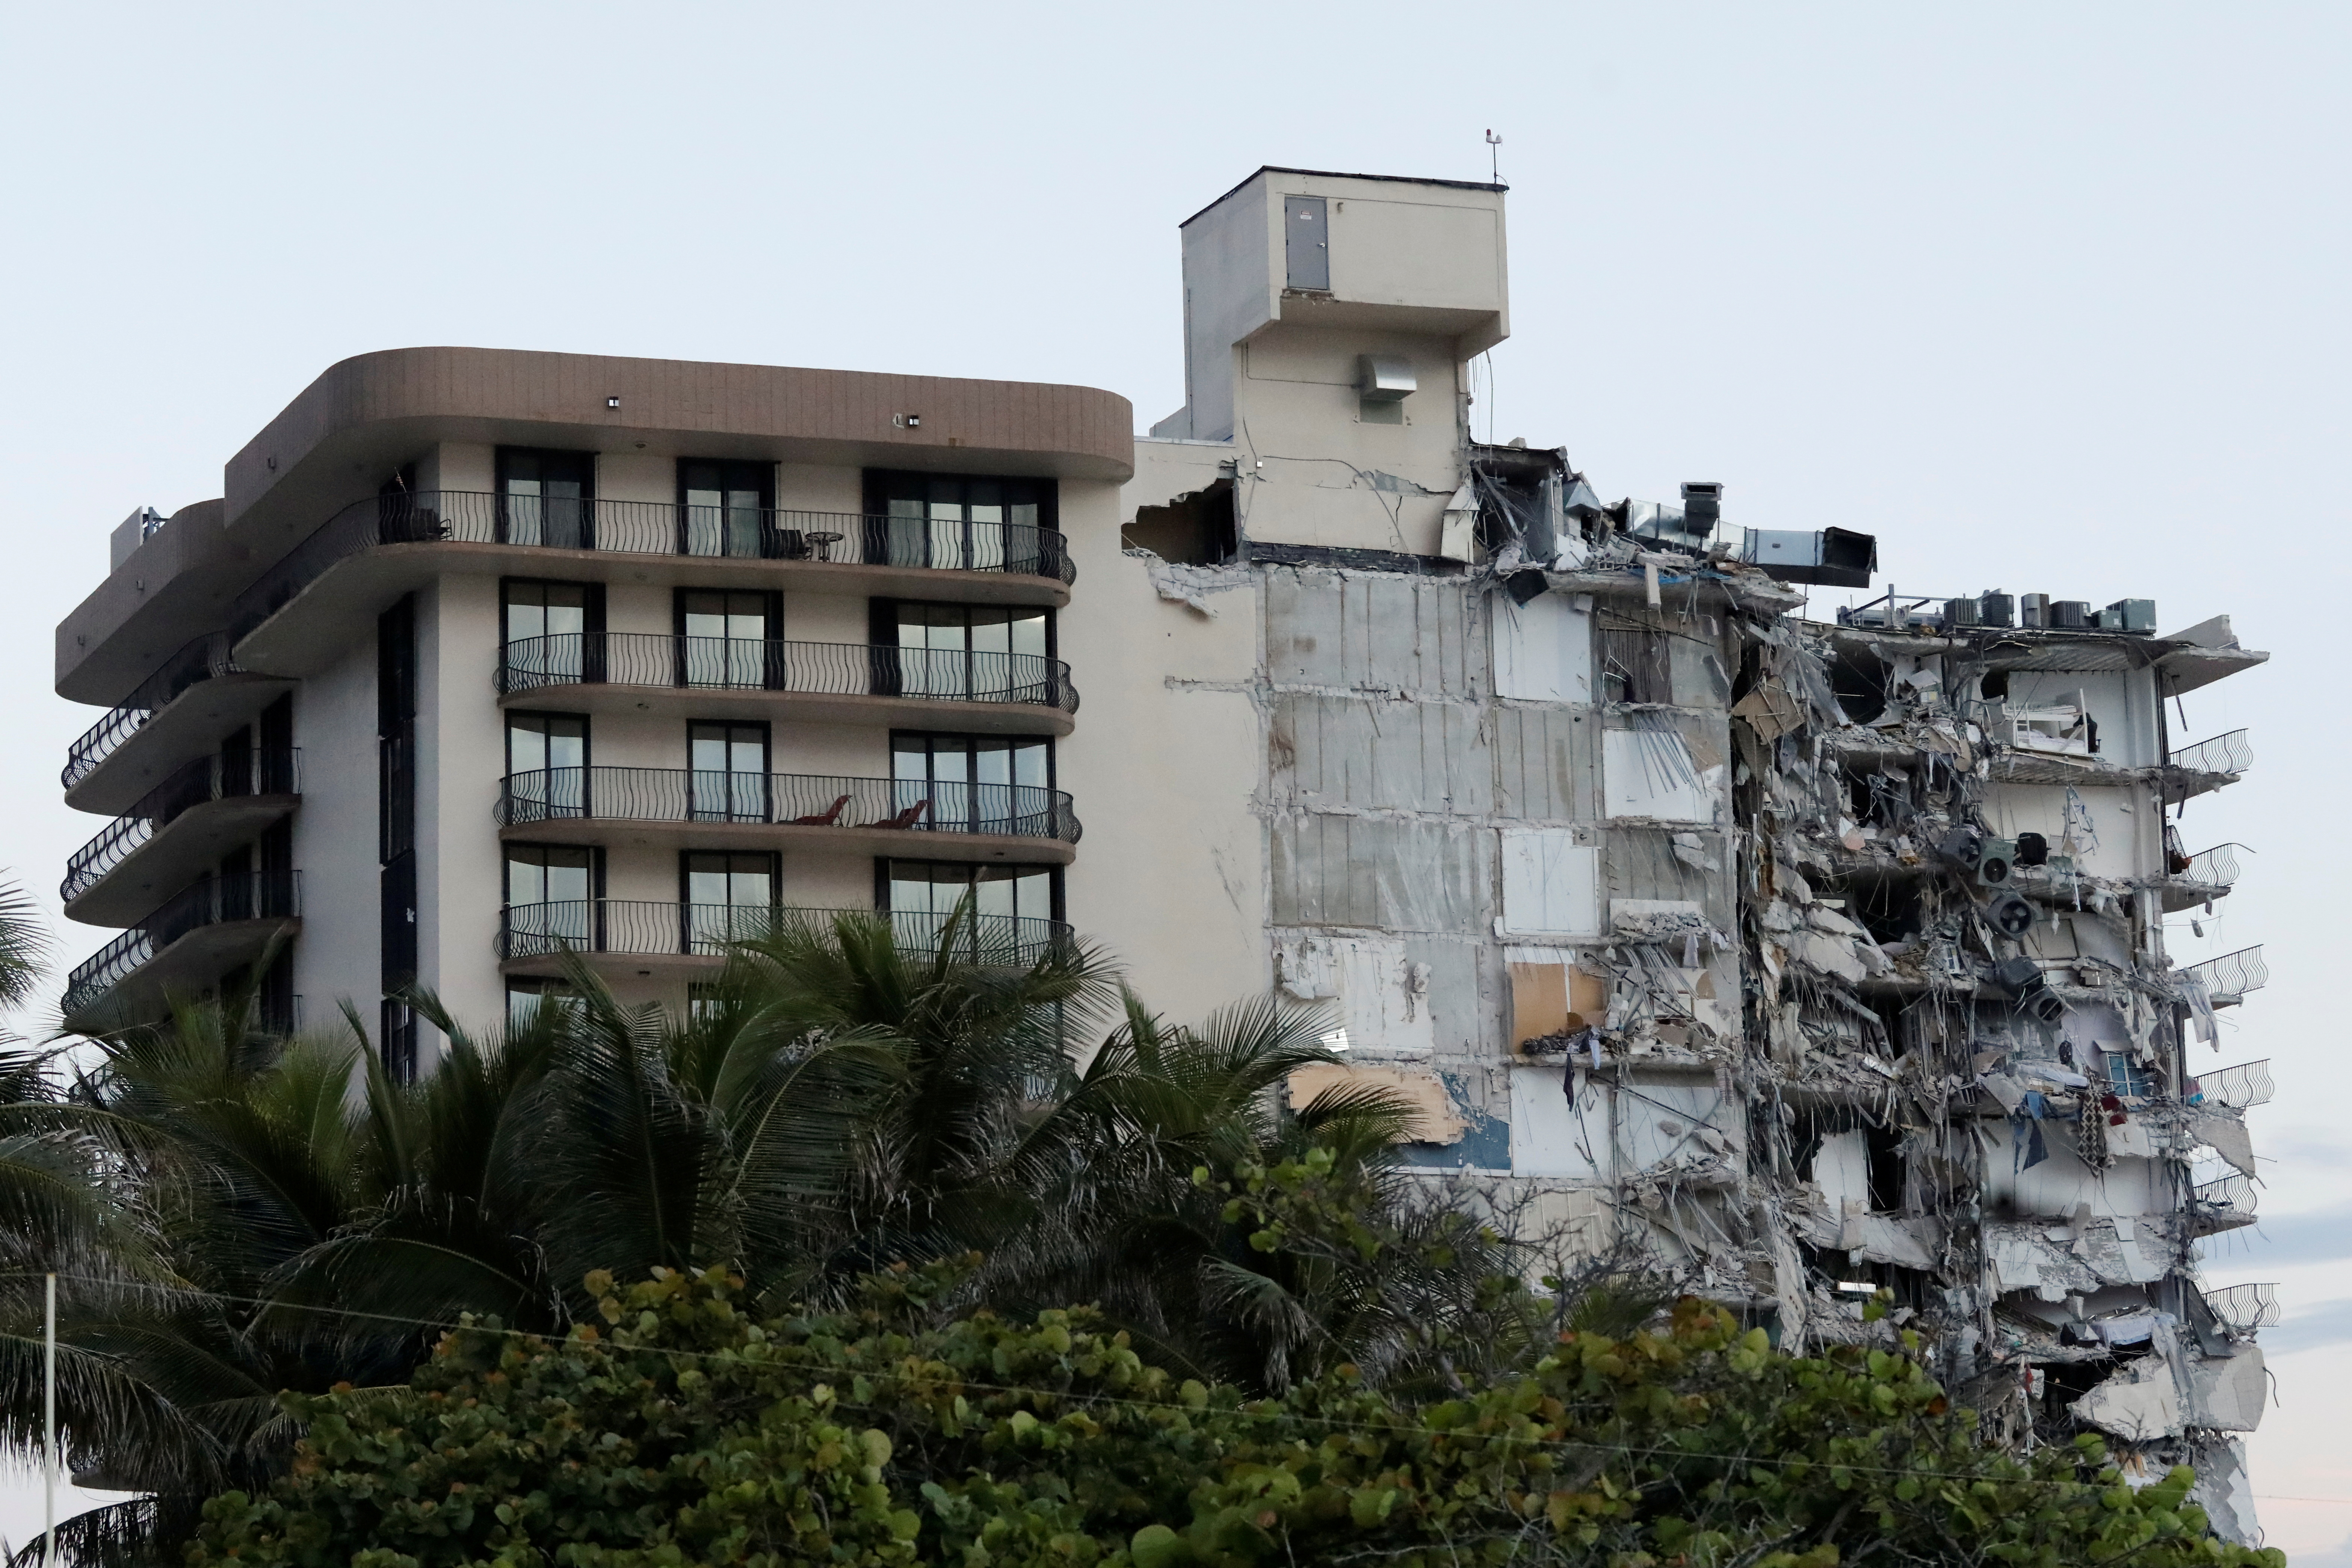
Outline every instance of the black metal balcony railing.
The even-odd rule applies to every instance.
[[[2205,1293],[2204,1301],[2221,1321],[2240,1334],[2250,1334],[2263,1327],[2273,1326],[2280,1319],[2275,1283],[2247,1283]]]
[[[511,826],[566,818],[647,822],[698,822],[876,828],[927,833],[986,834],[1077,842],[1081,830],[1067,793],[1034,786],[833,776],[599,766],[526,772],[505,778],[495,815],[499,825]]]
[[[2237,776],[2251,769],[2252,759],[2248,730],[2241,729],[2210,738],[2169,752],[2168,765],[2191,772]]]
[[[289,870],[240,874],[201,879],[167,900],[71,972],[62,1006],[68,1016],[89,1005],[188,933],[205,927],[241,921],[293,917],[299,914],[300,872]]]
[[[856,911],[600,899],[510,906],[501,911],[497,953],[502,961],[550,957],[570,951],[645,956],[723,957],[730,942],[755,941],[791,921],[824,922],[841,912],[886,913],[902,950],[936,953],[953,921],[954,952],[981,963],[1031,965],[1072,934],[1066,923],[1044,919],[988,915],[963,918],[917,911]]]
[[[2235,852],[2246,847],[2233,843],[2227,843],[2210,847],[2189,858],[2185,867],[2174,876],[2176,880],[2205,887],[2231,888],[2242,871]]]
[[[173,699],[199,682],[240,670],[229,655],[231,640],[226,633],[216,631],[194,639],[172,655],[131,694],[73,742],[60,777],[62,786],[69,790]]]
[[[2243,1110],[2269,1102],[2275,1092],[2267,1058],[2195,1076],[2189,1082],[2188,1098],[2190,1103],[2214,1104]]]
[[[500,693],[510,695],[560,685],[606,684],[712,689],[763,689],[806,694],[904,697],[951,701],[1032,704],[1076,712],[1079,700],[1066,662],[1039,655],[631,633],[565,633],[505,643],[493,681]]]
[[[2198,980],[2209,998],[2236,997],[2264,986],[2268,976],[2261,945],[2248,947],[2180,970],[2181,975]]]
[[[195,759],[174,771],[126,812],[69,858],[67,874],[59,889],[61,900],[70,903],[173,820],[194,806],[226,798],[296,794],[299,789],[298,747],[251,751],[239,755],[210,755]]]
[[[482,492],[426,491],[367,499],[346,507],[307,537],[236,600],[229,617],[231,632],[241,638],[339,562],[376,546],[443,542],[599,551],[627,554],[815,562],[1043,576],[1071,584],[1076,575],[1061,532],[1030,524],[782,510],[688,506],[670,503],[509,497]]]

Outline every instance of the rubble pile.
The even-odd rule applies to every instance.
[[[2182,853],[2179,808],[2243,771],[2242,738],[2174,751],[2162,725],[2174,694],[2255,661],[2217,621],[2172,639],[2126,629],[2121,607],[2062,626],[2011,626],[2008,595],[1947,602],[1885,599],[1831,624],[1805,619],[1790,582],[1835,578],[1770,571],[1707,504],[1704,529],[1662,507],[1605,506],[1561,463],[1549,538],[1527,485],[1490,482],[1481,577],[1522,607],[1547,593],[1591,605],[1611,724],[1700,735],[1718,717],[1727,771],[1709,824],[1656,823],[1651,854],[1729,882],[1716,904],[1612,897],[1606,942],[1578,951],[1590,1010],[1517,1043],[1525,1060],[1559,1064],[1572,1114],[1591,1121],[1605,1086],[1614,1148],[1634,1099],[1664,1083],[1709,1085],[1725,1112],[1693,1121],[1685,1090],[1631,1160],[1593,1161],[1620,1213],[1645,1221],[1654,1246],[1794,1345],[1877,1341],[1902,1326],[1924,1330],[1938,1374],[2021,1444],[2102,1431],[2148,1479],[2179,1461],[2200,1468],[2201,1500],[2225,1531],[2252,1529],[2238,1434],[2257,1425],[2267,1389],[2255,1333],[2271,1310],[2265,1288],[2208,1292],[2195,1259],[2199,1238],[2253,1221],[2249,1079],[2200,1085],[2189,1053],[2214,1037],[2213,1012],[2260,982],[2258,954],[2183,970],[2164,952],[2164,915],[2226,896],[2234,858]],[[1638,659],[1615,656],[1611,626],[1705,645],[1720,678],[1714,691],[1646,702]],[[1862,1302],[1883,1289],[1898,1303],[1890,1322],[1864,1324]]]

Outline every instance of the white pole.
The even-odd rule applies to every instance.
[[[56,1415],[56,1358],[57,1276],[53,1273],[46,1275],[45,1298],[45,1433],[44,1467],[45,1521],[44,1568],[55,1568],[54,1539],[57,1458]]]

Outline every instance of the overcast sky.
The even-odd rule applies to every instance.
[[[1176,223],[1261,164],[1484,179],[1495,128],[1509,197],[1513,338],[1495,352],[1478,433],[1566,447],[1603,495],[1672,499],[1685,479],[1724,482],[1728,521],[1875,532],[1885,577],[1904,591],[2155,598],[2166,632],[2224,611],[2273,665],[2189,696],[2173,721],[2182,739],[2250,727],[2258,762],[2242,784],[2189,806],[2188,845],[2246,844],[2241,889],[2175,947],[2187,959],[2265,943],[2273,983],[2229,1015],[2219,1064],[2269,1058],[2280,1097],[2254,1118],[2271,1226],[2216,1249],[2210,1281],[2281,1280],[2288,1321],[2268,1337],[2281,1401],[2253,1442],[2258,1492],[2265,1521],[2299,1565],[2352,1567],[2352,1065],[2326,986],[2352,854],[2334,798],[2347,758],[2337,638],[2346,616],[2347,110],[2352,7],[2112,5],[2011,6],[1200,5],[1185,7],[464,5],[459,6],[14,6],[6,12],[0,402],[0,697],[17,743],[0,751],[0,856],[53,908],[65,857],[102,825],[58,803],[66,744],[98,715],[51,695],[52,627],[103,575],[108,529],[130,511],[217,496],[223,461],[326,365],[368,349],[446,343],[1083,383],[1127,395],[1143,427],[1181,403]],[[22,1489],[0,1511],[0,1533],[26,1538]],[[110,933],[66,927],[68,963]]]

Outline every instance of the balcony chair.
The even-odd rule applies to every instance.
[[[835,826],[840,815],[852,796],[845,794],[837,797],[827,810],[821,814],[800,816],[791,819],[793,826]]]

